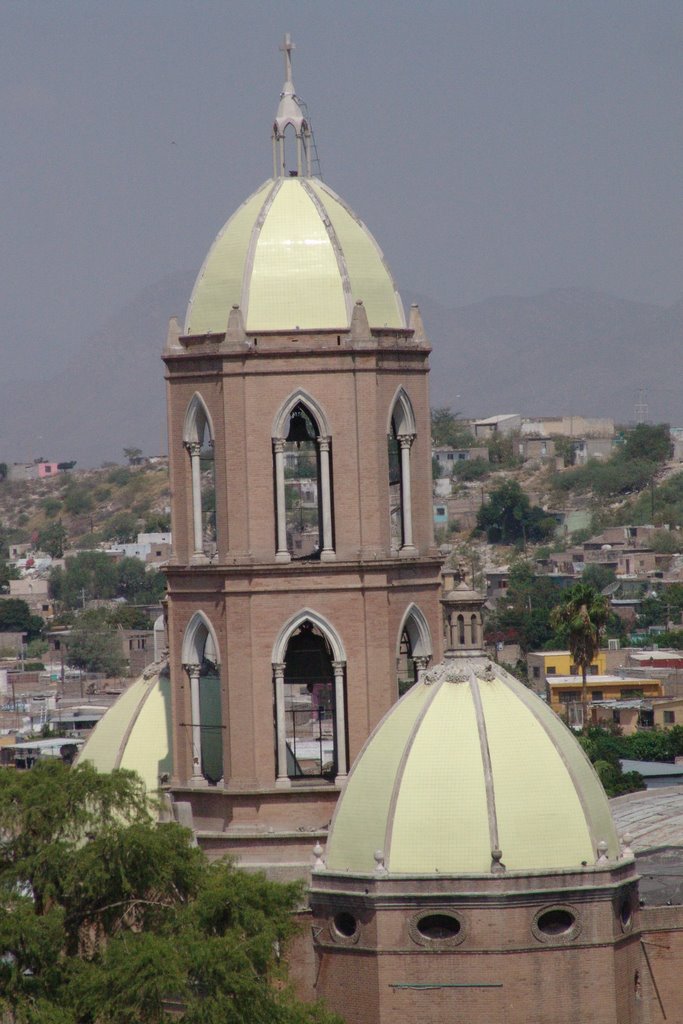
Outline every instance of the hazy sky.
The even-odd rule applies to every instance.
[[[528,294],[554,287],[585,286],[664,305],[683,298],[682,96],[683,6],[680,0],[576,0],[376,1],[146,0],[54,0],[42,2],[0,0],[0,89],[2,229],[0,273],[4,338],[0,353],[0,376],[49,372],[143,287],[174,271],[197,271],[214,236],[231,211],[271,173],[270,129],[284,75],[278,45],[286,29],[293,33],[295,86],[310,108],[324,179],[354,207],[379,240],[409,303],[412,289],[453,306],[504,293]]]

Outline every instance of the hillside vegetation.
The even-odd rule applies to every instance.
[[[136,539],[139,531],[170,530],[170,495],[167,466],[163,465],[131,467],[109,465],[100,469],[83,471],[71,470],[51,479],[28,481],[0,480],[0,557],[7,556],[7,544],[31,542],[54,557],[59,557],[66,548],[72,547],[84,549],[96,547],[102,542],[130,542]]]

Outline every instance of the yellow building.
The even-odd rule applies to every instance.
[[[669,729],[676,725],[683,725],[683,698],[679,697],[657,702],[653,706],[653,723],[655,728],[662,729]]]
[[[529,653],[527,657],[530,685],[536,692],[544,693],[548,676],[567,677],[581,674],[578,668],[573,662],[571,654],[568,650],[555,650]],[[590,675],[601,675],[607,673],[607,650],[599,650],[590,668]]]
[[[648,702],[663,695],[662,681],[657,679],[627,678],[606,674],[590,675],[587,681],[587,699],[590,706],[589,720],[594,724],[605,724],[610,721],[619,726],[626,735],[636,731],[640,724],[651,726],[652,705]],[[580,675],[547,677],[546,684],[549,706],[572,727],[579,728],[583,726],[582,679]],[[647,720],[643,723],[642,714],[644,710],[648,712]]]

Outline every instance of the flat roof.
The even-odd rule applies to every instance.
[[[598,683],[628,686],[635,688],[648,683],[655,685],[661,685],[661,679],[651,679],[639,677],[625,677],[613,675],[597,675],[589,674],[586,681],[588,686],[593,686]],[[545,681],[552,686],[582,686],[582,675],[564,676],[550,674]]]
[[[66,744],[84,744],[84,739],[76,739],[69,737],[53,737],[53,738],[20,742],[13,745],[10,749],[15,750],[37,750],[41,752],[51,750],[57,750]]]
[[[637,771],[646,778],[661,776],[683,776],[683,763],[679,764],[673,764],[669,762],[644,761],[628,759],[621,759],[620,761],[622,768],[625,772]]]

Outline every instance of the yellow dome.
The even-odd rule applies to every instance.
[[[577,740],[544,702],[498,666],[478,656],[452,659],[431,670],[387,714],[367,742],[353,768],[333,819],[327,846],[326,867],[333,872],[373,873],[379,860],[390,874],[489,874],[500,860],[507,870],[560,870],[595,864],[599,856],[618,857],[618,841],[605,792]]]
[[[402,328],[406,326],[402,303],[382,253],[369,231],[350,209],[323,181],[309,177],[278,178],[267,181],[237,210],[222,229],[209,252],[195,284],[186,315],[185,334],[224,333],[232,305],[241,306],[247,332],[310,330],[348,330],[355,301],[363,300],[371,328]]]
[[[125,690],[99,722],[79,753],[78,761],[90,761],[100,773],[120,768],[136,771],[142,778],[149,793],[158,789],[160,776],[171,770],[172,764],[170,697],[170,680],[167,670],[160,670],[157,664],[151,667]]]

